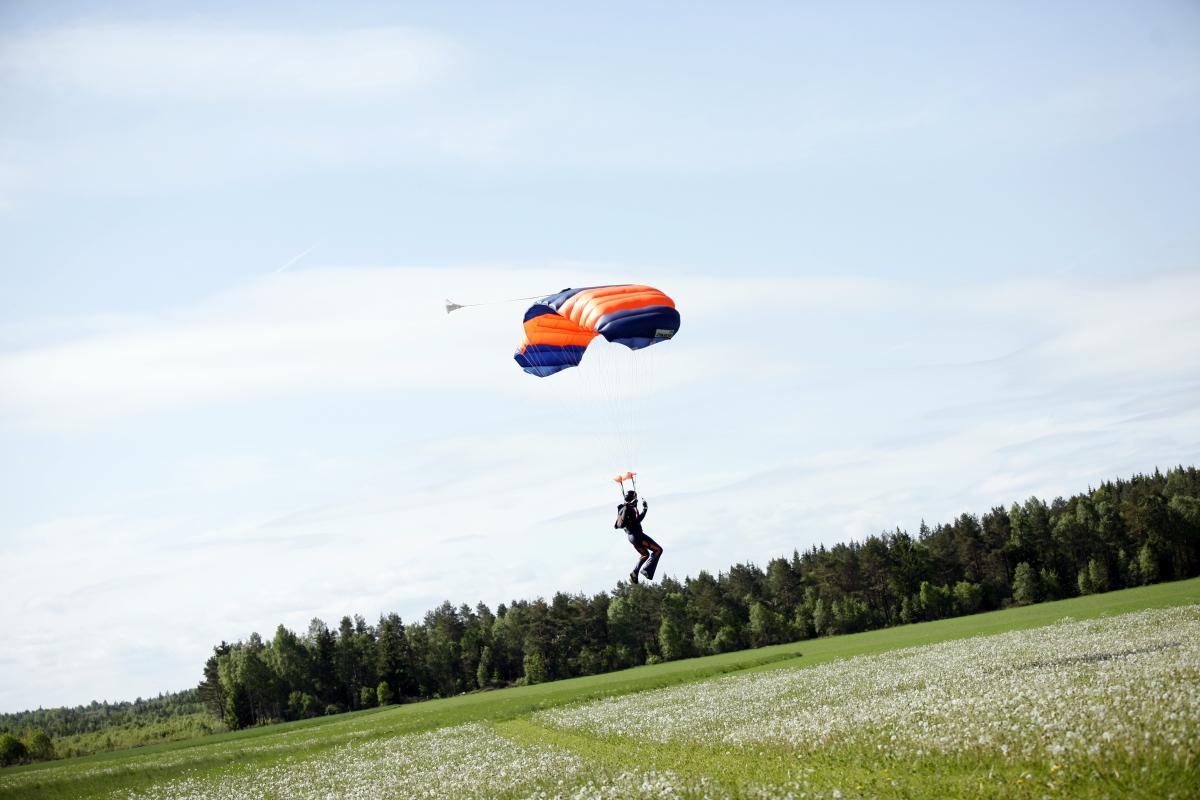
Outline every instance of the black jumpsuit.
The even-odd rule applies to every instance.
[[[630,577],[636,582],[636,575],[639,569],[649,579],[653,579],[657,564],[664,549],[643,531],[641,523],[647,512],[643,509],[639,514],[635,502],[618,505],[618,515],[613,528],[625,528],[629,541],[639,553],[640,557]]]

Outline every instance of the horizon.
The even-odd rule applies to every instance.
[[[75,707],[100,697],[146,696],[147,687],[195,685],[213,644],[260,630],[392,610],[412,620],[450,596],[488,602],[609,588],[633,565],[633,548],[611,526],[614,473],[635,470],[650,507],[645,529],[665,548],[660,574],[688,574],[944,519],[1031,497],[1072,496],[1099,482],[1196,461],[1200,448],[1200,150],[1200,7],[1163,2],[965,7],[929,2],[831,8],[768,2],[752,10],[718,3],[576,8],[391,5],[6,3],[0,17],[0,241],[0,552],[6,577],[0,612],[12,625],[0,659],[0,709]],[[683,318],[677,337],[644,350],[645,370],[594,342],[581,367],[539,380],[513,362],[527,301],[445,311],[445,302],[480,303],[612,283],[649,283],[673,297]],[[623,375],[615,416],[597,373],[613,362]]]
[[[867,535],[863,540],[853,539],[838,542],[829,548],[822,542],[812,543],[804,552],[794,548],[792,557],[785,553],[769,557],[768,563],[776,559],[788,560],[798,554],[802,556],[808,552],[830,549],[839,545],[855,546],[872,537],[884,537],[897,533],[902,533],[917,538],[918,534],[911,534],[905,529],[895,528]],[[1162,474],[1168,474],[1175,469],[1195,469],[1195,465],[1181,465],[1171,466],[1164,470],[1157,467],[1152,470],[1119,477],[1099,482],[1096,487],[1089,486],[1086,490],[1064,497],[1060,495],[1054,499],[1071,499],[1075,497],[1090,494],[1098,488],[1111,484]],[[148,700],[196,690],[196,685],[182,689],[161,690],[152,695],[139,695],[131,700],[94,699],[88,702],[70,706],[50,708],[85,708],[99,704],[117,705],[124,704],[134,704]],[[540,595],[534,598],[516,598],[491,604],[479,600],[473,605],[465,601],[456,603],[448,597],[438,606],[448,602],[456,609],[465,606],[475,608],[481,603],[497,614],[500,606],[512,606],[520,602],[534,603],[547,600]],[[696,576],[686,575],[681,578],[666,572],[652,582],[660,583],[664,580],[669,579],[685,585],[702,573],[714,574],[710,570],[702,568]],[[214,649],[220,644],[241,644],[254,635],[263,635],[256,630],[248,633],[244,638],[240,636],[213,645]],[[353,619],[360,616],[357,612],[346,612],[330,625],[330,621],[320,620],[328,629],[333,630],[341,619],[348,618]],[[591,595],[611,594],[623,583],[628,582],[618,578],[617,586],[612,589],[601,589]],[[737,566],[745,566],[763,569],[756,562],[749,561],[728,565],[727,569]],[[16,714],[45,709],[40,706],[36,709],[31,708],[14,711],[0,711],[0,714]],[[415,624],[423,624],[424,615],[419,615],[404,623],[405,627]],[[953,522],[938,521],[928,527],[934,530],[943,525],[952,525]],[[1044,497],[1031,498],[1025,500],[1036,499],[1049,505],[1054,501]],[[997,506],[1006,510],[1021,503],[1014,500],[1010,505]],[[725,569],[718,569],[715,575],[718,579],[727,573]],[[983,515],[977,512],[962,512],[978,519]],[[588,593],[565,591],[569,595],[588,596]],[[306,636],[301,628],[297,628],[294,632],[302,638]],[[363,618],[368,626],[375,626],[377,622]],[[380,614],[380,619],[389,614],[394,612],[383,610]],[[420,702],[430,698],[418,698],[415,702]],[[925,526],[928,520],[922,519],[921,525]],[[1189,580],[1189,578],[1179,578],[1175,580]],[[1120,591],[1120,589],[1112,589],[1106,591]],[[263,641],[268,641],[269,637],[263,637]],[[987,613],[985,610],[974,613]],[[427,613],[434,610],[427,608]],[[1051,602],[1049,599],[1040,602]],[[1073,598],[1067,597],[1058,600]]]

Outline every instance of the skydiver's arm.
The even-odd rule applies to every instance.
[[[624,526],[624,516],[625,506],[619,506],[618,510],[618,514],[615,522],[613,528],[620,528]]]
[[[642,510],[638,515],[638,522],[642,521],[645,517],[647,513],[648,509],[648,503],[643,499],[643,506]]]

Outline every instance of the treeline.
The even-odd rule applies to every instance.
[[[593,596],[557,594],[550,600],[517,601],[497,607],[442,604],[418,622],[405,624],[397,614],[386,614],[373,626],[359,616],[343,618],[335,630],[317,618],[300,635],[280,625],[269,642],[254,633],[247,641],[217,646],[206,664],[198,698],[231,729],[523,683],[536,683],[656,662],[939,618],[1193,576],[1200,572],[1200,475],[1195,468],[1180,468],[1108,483],[1077,496],[1048,503],[1036,498],[919,530],[915,537],[899,529],[857,542],[817,548],[770,561],[765,568],[741,563],[715,576],[706,572],[680,582],[667,576],[659,584],[625,584]]]
[[[189,689],[181,692],[161,694],[157,697],[117,703],[93,702],[85,706],[50,708],[0,714],[0,765],[45,760],[144,745],[156,742],[188,738],[221,730],[225,727],[212,719],[199,699],[197,690]]]

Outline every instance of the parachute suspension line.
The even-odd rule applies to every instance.
[[[590,423],[565,427],[568,436],[577,436],[583,427],[606,447],[588,448],[589,453],[613,453],[616,465],[624,471],[637,464],[643,431],[636,426],[646,410],[656,410],[658,402],[647,382],[653,379],[653,358],[643,351],[672,337],[679,327],[679,316],[671,299],[653,287],[630,284],[564,290],[544,298],[548,307],[534,306],[524,323],[526,335],[518,361],[527,372],[543,378],[585,363],[578,372],[576,388],[591,386],[592,390],[573,401],[572,406],[585,405],[594,412],[586,415]],[[570,382],[568,375],[551,378],[555,392]],[[567,301],[570,305],[566,315],[560,312],[557,319],[546,317]],[[447,313],[468,306],[446,300]],[[613,317],[605,315],[637,310],[641,311]],[[602,321],[607,332],[599,335],[597,328]],[[576,325],[562,325],[564,317]],[[559,427],[557,435],[561,437],[564,429]]]
[[[640,396],[644,393],[645,385],[641,371],[642,359],[638,356],[645,355],[639,352],[631,351],[627,354],[632,362],[632,377],[625,389],[623,412],[625,416],[625,429],[627,437],[626,448],[629,454],[630,466],[636,466],[639,447],[639,435],[636,425],[638,417],[637,410]]]
[[[606,368],[602,377],[607,383],[604,394],[609,406],[608,412],[615,442],[615,458],[619,461],[618,466],[627,469],[633,467],[635,434],[632,429],[632,403],[637,391],[636,354],[622,345],[610,343],[606,348]]]
[[[583,425],[591,434],[591,442],[596,462],[603,465],[604,470],[611,468],[610,438],[612,434],[611,423],[607,415],[606,387],[600,376],[605,362],[603,349],[608,344],[598,336],[590,342],[578,370],[580,382],[582,386],[582,402],[590,409],[600,412],[587,414],[587,420]]]
[[[609,468],[614,466],[622,470],[638,466],[643,430],[638,426],[646,411],[643,407],[653,399],[653,376],[652,360],[647,358],[649,347],[634,351],[618,344],[599,341],[589,350],[581,373],[590,385],[588,395],[601,413],[607,431],[600,442],[605,457],[611,460]]]
[[[624,419],[618,412],[620,405],[618,394],[621,388],[617,359],[620,355],[621,346],[610,343],[598,336],[589,347],[580,372],[587,385],[586,397],[599,413],[595,418],[603,429],[596,432],[597,453],[601,458],[606,470],[614,468],[627,469],[632,465],[627,463],[628,453],[626,448]]]
[[[537,380],[550,384],[549,394],[552,400],[551,404],[559,418],[564,419],[568,418],[571,404],[568,400],[570,394],[564,381],[557,379],[564,378],[571,379],[571,375],[564,375],[560,372],[545,378],[541,378]],[[535,348],[526,350],[526,356],[536,367],[541,368],[552,365],[552,359]],[[554,426],[554,430],[565,429],[565,426]],[[537,299],[544,296],[540,295]]]
[[[608,375],[609,360],[611,344],[599,335],[589,344],[578,379],[582,387],[583,396],[592,411],[585,426],[590,435],[594,466],[603,470],[610,470],[620,459],[615,447],[617,432],[611,413],[611,399],[612,385]]]
[[[643,440],[649,429],[648,423],[653,412],[652,404],[654,399],[659,396],[657,390],[653,394],[645,393],[638,408],[637,423],[642,427],[642,434],[638,439],[636,446],[639,463],[643,449]],[[654,368],[657,351],[656,345],[644,348],[643,355],[647,357],[640,360],[639,367],[641,374],[642,385],[649,389],[658,389],[653,382],[657,373]]]
[[[551,375],[537,379],[540,386],[548,386],[550,405],[556,418],[563,420],[571,419],[572,412],[577,412],[581,403],[594,403],[597,395],[587,384],[595,380],[591,370],[565,369]],[[602,462],[604,451],[603,431],[597,429],[595,423],[585,423],[580,426],[554,424],[549,427],[558,435],[570,437],[576,452],[590,453],[595,464]],[[532,347],[525,350],[525,358],[536,368],[554,367],[558,365],[551,353]],[[534,298],[521,299],[540,299],[546,295],[540,295]]]
[[[588,463],[589,469],[606,470],[611,467],[611,455],[609,451],[611,443],[603,415],[603,405],[598,406],[601,412],[599,416],[595,413],[598,405],[597,400],[596,381],[590,370],[586,368],[574,370],[577,374],[571,376],[571,380],[576,382],[577,394],[582,400],[581,405],[588,409],[585,419],[579,427],[582,449],[589,454]],[[585,355],[585,360],[595,355]],[[599,347],[605,343],[601,342],[594,346]]]
[[[625,390],[620,396],[617,410],[621,417],[622,431],[624,438],[622,445],[623,455],[631,466],[642,468],[641,455],[644,450],[643,441],[649,428],[647,423],[653,416],[658,391],[656,363],[658,352],[653,345],[621,354],[633,360],[624,371]]]
[[[626,408],[630,440],[629,445],[631,465],[640,466],[641,442],[642,432],[639,428],[640,421],[645,419],[642,407],[650,398],[648,381],[650,377],[646,369],[648,358],[653,347],[648,347],[632,353],[633,361],[633,380]]]
[[[558,420],[566,421],[577,415],[582,402],[587,402],[591,395],[585,380],[588,373],[575,368],[562,370],[545,378],[539,378],[540,386],[550,384],[551,406]],[[568,437],[572,446],[592,455],[593,466],[602,460],[597,457],[601,451],[600,443],[603,432],[597,431],[594,425],[556,424],[550,426],[558,435]],[[555,360],[551,354],[534,349],[532,353],[534,366],[545,367],[555,366]]]
[[[648,347],[634,353],[634,391],[631,395],[627,409],[629,421],[631,457],[635,464],[640,464],[641,442],[642,432],[639,428],[639,422],[645,418],[642,409],[643,404],[649,402],[650,397],[647,390],[651,388],[648,383],[650,377],[646,369],[648,358],[654,347]]]
[[[447,299],[445,301],[445,305],[446,313],[449,314],[458,309],[523,301],[524,300],[531,300],[540,299],[547,296],[544,292],[543,294],[533,296],[481,302],[460,304]]]

